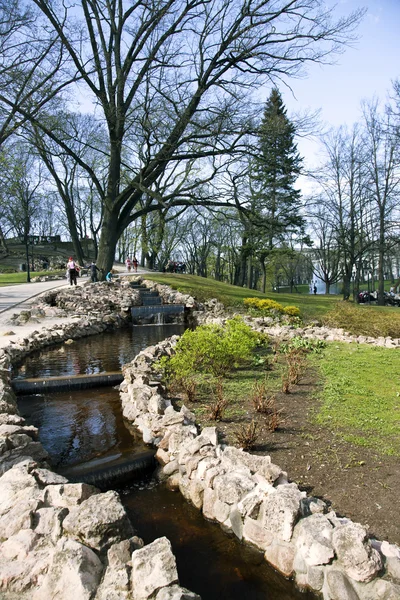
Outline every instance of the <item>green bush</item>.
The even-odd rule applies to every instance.
[[[304,338],[300,336],[296,336],[288,342],[281,344],[280,348],[280,352],[284,354],[289,354],[293,352],[293,351],[298,352],[310,353],[310,352],[318,354],[326,347],[326,342],[322,340],[314,339]]]
[[[167,378],[178,383],[191,377],[194,373],[201,374],[208,374],[214,377],[220,377],[226,375],[231,369],[250,357],[254,349],[260,342],[260,336],[244,323],[240,317],[236,317],[227,321],[225,326],[215,325],[203,325],[193,331],[187,330],[181,337],[175,348],[175,353],[172,357],[162,359],[159,363],[164,370]]]
[[[297,318],[300,317],[300,310],[298,307],[290,305],[285,307],[277,301],[271,299],[253,298],[245,298],[243,301],[244,306],[259,315],[268,316],[272,314],[279,315],[286,315],[293,318]]]

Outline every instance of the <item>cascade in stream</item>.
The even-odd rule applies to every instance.
[[[139,291],[141,298],[141,306],[136,306],[131,308],[131,316],[133,325],[161,325],[175,323],[183,323],[185,315],[185,306],[182,304],[163,304],[158,292],[149,290],[146,286],[139,284],[131,286]]]

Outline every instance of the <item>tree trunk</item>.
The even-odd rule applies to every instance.
[[[107,273],[111,270],[113,266],[116,248],[119,237],[117,226],[117,214],[105,210],[104,217],[100,235],[98,256],[97,261],[97,265],[101,272],[101,279],[104,280]]]
[[[265,259],[261,259],[260,261],[261,271],[262,273],[261,290],[265,295],[266,291],[266,272]]]

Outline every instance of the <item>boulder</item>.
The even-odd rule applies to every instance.
[[[334,552],[332,544],[332,540],[333,526],[326,516],[321,514],[316,513],[300,521],[296,527],[296,545],[297,551],[301,553],[303,559],[308,566],[314,566],[328,564],[334,556]]]
[[[329,598],[329,600],[360,600],[360,598],[352,584],[346,575],[340,570],[333,568],[326,573],[324,588],[323,586],[324,597]]]
[[[267,561],[276,569],[286,577],[291,577],[293,574],[293,566],[295,554],[295,549],[293,544],[287,542],[275,541],[266,547],[264,556]]]
[[[162,588],[156,595],[155,600],[201,600],[200,596],[176,584],[171,586]]]
[[[121,503],[117,492],[111,490],[105,493],[92,496],[76,507],[71,509],[69,515],[64,519],[63,526],[66,533],[71,537],[84,543],[89,547],[103,551],[112,545],[119,542],[123,539],[133,535],[133,530],[124,508]]]
[[[277,537],[284,541],[290,541],[292,536],[294,526],[299,515],[300,509],[300,500],[306,494],[299,490],[295,484],[285,484],[276,488],[275,492],[266,496],[261,505],[259,519],[264,527]]]
[[[175,558],[172,552],[171,544],[167,538],[162,537],[141,549],[134,551],[132,555],[132,571],[131,580],[133,598],[136,600],[145,600],[153,596],[155,592],[165,587],[178,582],[178,577]]]
[[[47,506],[72,508],[80,504],[90,497],[99,493],[99,490],[93,486],[83,483],[68,483],[66,484],[52,484],[45,487],[44,494],[44,498]]]
[[[101,561],[93,551],[89,548],[76,541],[63,538],[57,544],[50,567],[39,588],[32,595],[32,600],[90,600],[97,588],[100,581],[103,568]]]
[[[342,566],[345,573],[351,578],[357,581],[364,582],[371,581],[378,573],[382,567],[382,562],[380,554],[373,548],[367,534],[366,529],[359,524],[350,522],[334,529],[332,537],[332,543],[338,559]]]
[[[95,596],[95,600],[127,600],[131,598],[130,591],[130,580],[128,563],[130,563],[131,555],[130,547],[131,545],[129,540],[124,540],[119,543],[115,544],[109,548],[107,555],[108,563],[104,576]]]
[[[232,471],[222,475],[216,476],[213,483],[214,490],[216,491],[218,499],[222,502],[229,504],[238,504],[242,498],[251,491],[253,490],[256,484],[251,478],[237,471]]]

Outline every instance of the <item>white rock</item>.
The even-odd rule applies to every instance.
[[[372,546],[364,527],[357,523],[349,523],[334,529],[332,537],[332,543],[337,556],[338,560],[342,565],[345,572],[348,576],[357,581],[366,582],[370,581],[375,577],[382,567],[382,561],[380,555]]]
[[[101,561],[91,549],[73,540],[61,539],[57,544],[51,564],[40,588],[33,593],[32,600],[90,600],[98,586],[101,576],[103,568]]]
[[[132,592],[135,600],[145,600],[149,598],[156,592],[162,588],[178,582],[178,577],[175,558],[172,552],[171,545],[167,538],[162,537],[141,549],[134,551],[132,555]]]

